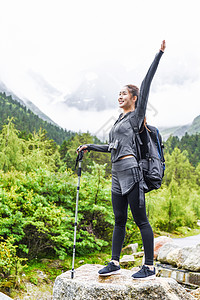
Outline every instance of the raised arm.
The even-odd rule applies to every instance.
[[[138,125],[140,129],[146,113],[146,110],[148,99],[150,88],[151,83],[156,71],[161,57],[166,47],[165,39],[164,41],[163,39],[159,53],[158,52],[154,59],[154,60],[149,69],[143,81],[142,82],[140,89],[140,93],[138,99],[136,110],[136,112],[138,119]]]

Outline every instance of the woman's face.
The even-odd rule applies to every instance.
[[[135,102],[134,98],[130,92],[127,87],[123,87],[119,93],[118,101],[119,103],[119,107],[125,110],[127,110],[131,109],[131,110],[135,108]]]

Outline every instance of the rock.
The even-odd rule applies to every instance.
[[[182,248],[177,248],[173,250],[168,253],[166,258],[167,262],[168,263],[179,268],[181,268],[191,251],[192,251],[193,247],[186,247]]]
[[[136,243],[128,245],[122,249],[122,252],[129,255],[130,254],[136,253],[138,248],[138,243]]]
[[[139,252],[133,253],[134,257],[143,257],[144,255],[144,251]]]
[[[169,243],[174,241],[170,238],[166,236],[161,236],[154,239],[154,259],[157,259],[158,254],[160,249],[164,244]]]
[[[84,260],[81,260],[77,263],[82,264],[84,263]]]
[[[102,277],[98,276],[98,270],[103,267],[100,265],[88,265],[88,264],[80,267],[76,270],[74,279],[71,279],[71,272],[69,271],[62,274],[56,278],[53,290],[53,300],[104,300],[108,299],[117,300],[125,300],[132,299],[139,300],[143,299],[148,300],[148,299],[177,300],[182,299],[187,300],[193,298],[188,292],[173,279],[169,278],[157,278],[154,280],[148,280],[144,281],[140,280],[135,281],[131,278],[132,272],[129,270],[122,269],[121,274],[112,276]]]
[[[160,249],[158,254],[157,259],[158,260],[163,263],[167,263],[167,256],[172,250],[176,249],[180,249],[180,247],[176,244],[173,242],[171,243],[167,243],[163,245]]]
[[[175,279],[177,282],[186,285],[188,289],[189,288],[193,289],[199,287],[200,285],[200,273],[198,272],[193,272],[191,271],[189,272],[186,270],[176,268],[169,265],[163,264],[156,264],[156,266],[157,276],[162,277],[166,277]]]
[[[47,275],[40,270],[37,270],[37,274],[40,279],[44,279],[47,278]]]
[[[13,299],[4,294],[0,292],[0,299],[3,300],[11,300]]]
[[[53,262],[52,261],[52,259],[43,258],[39,260],[44,264]]]
[[[197,245],[192,247],[191,247],[190,251],[189,251],[187,259],[184,262],[182,266],[185,269],[193,271],[200,271],[200,244]]]
[[[195,290],[190,292],[191,295],[195,297],[195,299],[200,299],[200,288],[199,288],[195,289]]]
[[[176,266],[179,268],[181,268],[192,271],[200,271],[200,244],[196,245],[197,246],[185,247],[181,248],[177,245],[174,243],[165,243],[160,249],[158,254],[157,259],[158,260],[163,263],[167,263],[171,265]]]
[[[133,255],[124,255],[120,260],[120,265],[123,266],[130,266],[134,264],[135,260]]]
[[[177,263],[179,252],[181,249],[177,248],[172,250],[166,255],[166,261],[164,261],[173,266],[177,266]]]

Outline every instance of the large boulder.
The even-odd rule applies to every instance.
[[[181,286],[173,279],[169,278],[157,278],[153,280],[133,280],[131,277],[133,271],[121,269],[121,274],[112,276],[102,277],[98,276],[98,270],[103,267],[100,265],[90,265],[86,264],[77,269],[75,273],[75,278],[71,280],[71,272],[69,271],[62,274],[56,278],[53,290],[53,300],[105,300],[109,299],[116,300],[124,300],[133,299],[137,300],[160,299],[164,300],[179,299],[193,299],[193,297]]]
[[[157,260],[163,263],[168,263],[167,258],[167,256],[172,250],[179,249],[181,248],[176,244],[173,242],[171,243],[167,243],[163,245],[160,249],[158,253]]]
[[[166,259],[167,263],[173,265],[173,266],[177,266],[178,268],[182,268],[183,265],[185,261],[193,250],[193,249],[192,245],[191,247],[187,247],[179,248],[174,249],[168,253]]]
[[[197,245],[192,247],[191,248],[186,259],[183,263],[182,267],[187,270],[196,271],[200,271],[200,244]]]
[[[167,243],[163,245],[160,249],[158,253],[157,260],[161,262],[162,263],[166,263],[177,267],[192,271],[200,271],[200,244],[193,246],[180,248],[178,245],[173,242],[171,243]]]
[[[164,244],[173,242],[174,241],[170,238],[166,236],[160,236],[154,239],[154,259],[157,259],[158,254],[160,249]]]

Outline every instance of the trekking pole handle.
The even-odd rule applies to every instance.
[[[82,151],[79,151],[76,159],[75,168],[76,169],[78,162],[82,162],[84,153],[84,150],[80,150]]]

